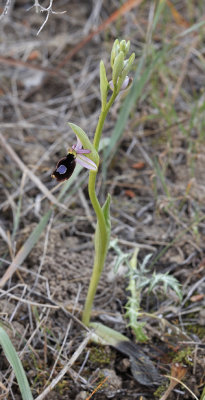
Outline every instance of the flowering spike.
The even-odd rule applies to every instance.
[[[111,89],[112,90],[118,94],[120,92],[119,91],[127,89],[131,84],[131,79],[127,76],[130,70],[135,58],[135,54],[133,52],[132,55],[128,58],[126,58],[128,52],[130,48],[130,41],[120,40],[116,39],[113,45],[113,47],[111,53],[112,80],[109,84],[109,85]]]

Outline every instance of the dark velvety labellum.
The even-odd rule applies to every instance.
[[[57,181],[62,181],[66,180],[70,178],[75,168],[76,164],[75,156],[71,153],[68,153],[66,157],[63,158],[57,163],[55,171],[53,171],[52,176],[52,177],[57,179]]]

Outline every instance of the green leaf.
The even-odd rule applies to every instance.
[[[117,331],[110,328],[100,323],[98,323],[92,322],[94,323],[89,323],[89,328],[93,328],[94,330],[92,340],[105,345],[110,345],[114,347],[116,347],[118,342],[127,341],[129,341],[129,339],[125,336]]]
[[[127,337],[116,331],[102,324],[98,323],[90,323],[88,327],[94,329],[93,335],[91,339],[96,342],[106,345],[111,345],[119,351],[126,355],[130,360],[132,373],[135,380],[140,383],[147,386],[152,385],[161,381],[161,377],[150,359],[141,349],[138,345],[130,341]]]
[[[169,273],[164,274],[160,273],[154,273],[151,278],[150,281],[149,287],[149,291],[150,293],[153,289],[155,287],[161,283],[164,285],[164,289],[165,295],[167,292],[167,288],[169,287],[173,289],[181,301],[182,299],[182,293],[180,289],[180,285],[177,279],[174,277],[170,275],[167,274]]]
[[[117,256],[115,262],[114,269],[114,273],[116,274],[120,266],[124,264],[125,263],[129,268],[129,263],[128,261],[130,257],[130,254],[128,253],[122,252],[120,248],[117,243],[119,241],[116,239],[114,239],[110,241],[110,248],[114,249],[117,254]]]
[[[80,127],[75,124],[71,123],[68,123],[68,124],[81,142],[84,148],[84,149],[88,149],[92,152],[89,154],[89,158],[98,166],[99,164],[99,156],[93,145],[89,139],[87,135]]]
[[[134,251],[133,255],[130,261],[130,266],[132,270],[132,271],[136,271],[137,265],[137,259],[139,251],[139,249],[137,246]]]
[[[176,38],[181,37],[183,37],[189,34],[190,33],[194,32],[199,30],[199,28],[203,27],[205,23],[205,21],[203,20],[199,22],[192,25],[192,26],[185,30],[180,33],[181,34],[176,35]]]
[[[166,0],[161,0],[158,2],[158,6],[157,6],[155,14],[152,25],[152,32],[154,32],[159,21],[159,19],[161,15],[165,5],[166,5]]]
[[[107,198],[103,206],[102,207],[103,214],[105,219],[106,231],[107,231],[106,246],[106,253],[107,251],[109,246],[110,238],[111,228],[110,211],[110,207],[111,197],[109,193],[107,197]],[[98,239],[96,240],[101,240],[100,235],[99,228],[98,230],[98,225],[97,223],[96,232],[96,236],[98,236]]]
[[[130,326],[133,331],[135,335],[137,343],[138,342],[146,342],[150,339],[148,337],[144,332],[143,327],[145,326],[145,322],[143,323],[141,323],[137,322],[135,326],[135,324],[131,324],[131,323],[127,325],[128,327]]]
[[[101,96],[102,110],[104,110],[107,102],[107,97],[109,85],[104,64],[102,60],[101,59],[100,66],[100,86]]]
[[[22,396],[23,400],[33,400],[33,398],[28,382],[27,378],[20,359],[9,337],[5,331],[1,326],[0,329],[0,343],[7,359],[11,365],[14,371]]]
[[[144,324],[139,322],[138,319],[140,307],[141,295],[141,291],[139,287],[136,288],[135,274],[136,274],[138,268],[137,267],[138,261],[137,257],[138,257],[139,248],[137,246],[134,251],[133,255],[129,263],[129,284],[126,290],[130,292],[130,295],[127,302],[125,307],[126,309],[126,313],[125,315],[127,319],[128,317],[129,322],[127,326],[131,328],[135,334],[136,338],[136,340],[140,342],[144,342],[148,340],[148,338],[144,332],[143,329]]]
[[[110,215],[110,205],[111,197],[109,193],[107,197],[107,198],[102,208],[103,213],[105,221],[106,233],[105,237],[103,237],[103,240],[105,240],[105,248],[104,251],[106,256],[109,245],[111,228]],[[94,238],[95,246],[95,250],[98,254],[99,252],[99,246],[101,242],[102,244],[102,234],[100,230],[99,223],[99,221],[96,226],[95,236]],[[102,254],[99,254],[99,256],[102,256]]]
[[[205,386],[204,386],[200,399],[201,400],[205,400]]]
[[[111,227],[110,212],[110,208],[111,196],[112,195],[108,194],[107,198],[102,208],[105,220],[106,226],[107,229],[110,234]]]

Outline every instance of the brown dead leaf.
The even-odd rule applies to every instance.
[[[141,161],[138,162],[133,164],[132,163],[132,168],[139,170],[143,169],[145,166],[145,162]]]
[[[168,388],[164,394],[160,399],[161,400],[166,400],[172,391],[179,382],[177,381],[181,381],[184,377],[186,373],[187,369],[184,365],[177,363],[176,363],[172,365],[171,370],[171,376],[170,383]]]
[[[127,197],[134,198],[135,197],[135,193],[131,190],[125,190],[125,194]]]
[[[170,0],[167,0],[167,3],[170,8],[172,15],[176,23],[186,29],[187,28],[189,28],[190,24],[177,10],[173,4]]]
[[[29,55],[27,60],[29,61],[38,60],[40,59],[41,55],[39,51],[37,50],[33,50]]]
[[[205,296],[204,294],[197,294],[199,295],[195,295],[190,298],[191,301],[193,302],[197,302],[202,300]]]

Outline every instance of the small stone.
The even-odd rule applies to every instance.
[[[117,368],[122,372],[126,372],[130,367],[130,360],[127,358],[125,358],[121,360],[120,363],[119,367]]]
[[[77,396],[76,395],[75,400],[86,400],[87,396],[88,398],[88,393],[86,391],[83,391],[79,392]]]
[[[116,375],[115,371],[110,369],[105,368],[100,371],[105,377],[105,378],[108,377],[108,378],[105,384],[106,384],[106,392],[107,390],[111,391],[115,391],[121,389],[122,385],[122,379],[118,376]]]

